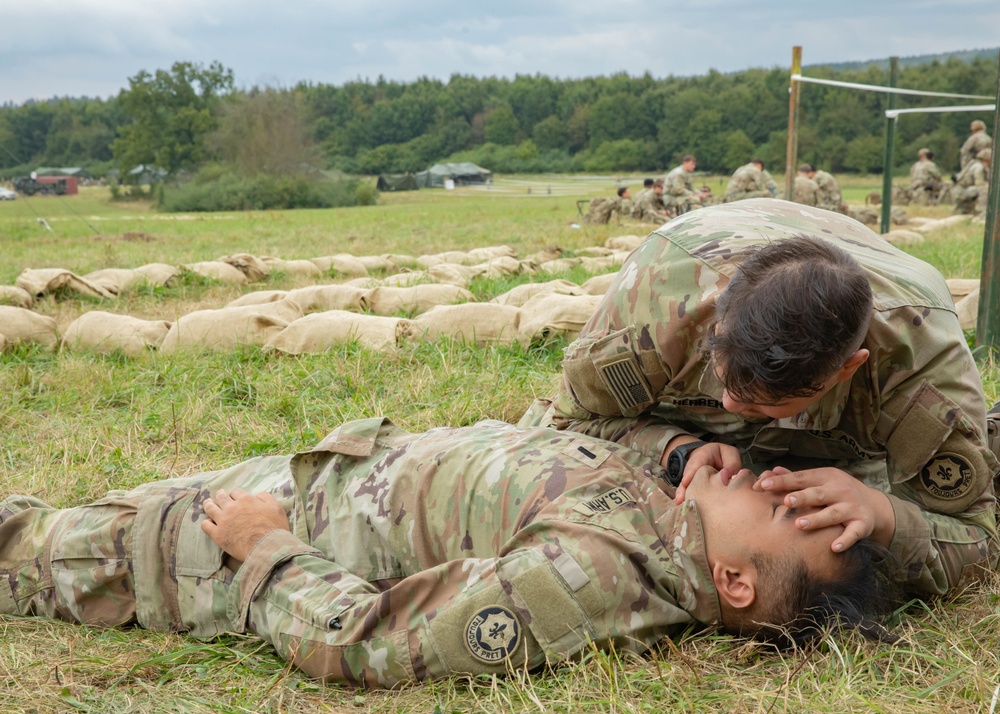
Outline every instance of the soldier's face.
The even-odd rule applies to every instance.
[[[756,476],[746,468],[730,478],[725,478],[713,467],[704,467],[697,472],[687,491],[686,499],[695,499],[705,532],[706,546],[710,561],[725,554],[737,554],[748,558],[752,554],[799,557],[814,575],[828,578],[837,572],[837,555],[831,550],[832,542],[844,531],[840,525],[806,532],[795,525],[795,519],[819,509],[790,509],[783,504],[785,493],[756,491],[751,488]]]

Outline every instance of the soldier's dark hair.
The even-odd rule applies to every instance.
[[[663,188],[664,186],[664,181],[661,179],[656,179],[653,184],[654,188]]]
[[[685,163],[692,161],[696,161],[696,157],[695,156],[691,154],[686,154],[688,155],[684,155],[681,161],[682,164]]]
[[[925,157],[929,160],[933,160],[935,156],[934,152],[930,150],[926,150],[925,153]]]
[[[628,186],[622,186],[617,189],[617,195],[620,197],[628,190]]]
[[[648,188],[652,187],[654,183],[654,179],[650,178],[646,178],[644,181],[644,188]]]
[[[756,164],[760,166],[762,170],[765,168],[765,162],[761,159],[757,157],[755,157],[751,159],[750,163]]]
[[[720,296],[715,307],[717,320],[706,343],[726,389],[734,399],[747,404],[776,404],[788,399],[813,396],[839,370],[863,343],[871,316],[873,299],[870,283],[861,265],[847,252],[820,238],[799,236],[752,249]]]
[[[804,562],[784,557],[753,555],[751,561],[757,569],[757,593],[754,605],[735,617],[739,621],[726,623],[724,629],[732,633],[775,644],[781,648],[803,646],[834,628],[857,630],[867,637],[885,642],[898,640],[882,624],[900,602],[900,590],[891,576],[897,562],[887,548],[869,539],[863,539],[835,556],[839,571],[837,575],[828,579],[811,575]]]

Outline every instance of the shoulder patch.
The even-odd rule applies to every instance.
[[[634,503],[636,499],[632,495],[625,487],[618,487],[611,490],[607,491],[592,499],[577,504],[573,509],[585,515],[597,515],[609,513],[619,507],[629,503]]]
[[[510,656],[515,650],[520,641],[520,624],[516,616],[509,610],[503,607],[493,606],[479,610],[468,622],[465,632],[465,644],[472,656],[485,663],[494,664],[501,662]]]
[[[643,376],[634,362],[634,356],[630,353],[625,353],[615,360],[598,367],[599,373],[607,388],[623,412],[627,412],[632,409],[649,405],[653,400],[653,396]]]
[[[965,496],[974,483],[974,475],[972,465],[964,456],[951,452],[938,454],[924,466],[920,473],[921,482],[926,490],[935,497],[947,500],[957,499]]]

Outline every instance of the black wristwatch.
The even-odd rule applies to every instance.
[[[680,485],[688,458],[691,452],[700,447],[706,445],[706,441],[696,440],[676,447],[668,454],[666,469],[666,479],[672,486],[676,487]]]

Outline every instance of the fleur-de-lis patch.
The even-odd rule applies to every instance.
[[[502,662],[516,649],[520,638],[519,623],[515,615],[505,608],[496,606],[482,609],[470,620],[466,628],[465,639],[466,646],[472,655],[481,661],[492,664]]]
[[[947,499],[955,499],[964,496],[973,483],[973,476],[971,464],[962,456],[954,453],[940,453],[923,467],[920,475],[921,481],[927,491],[938,498]]]

